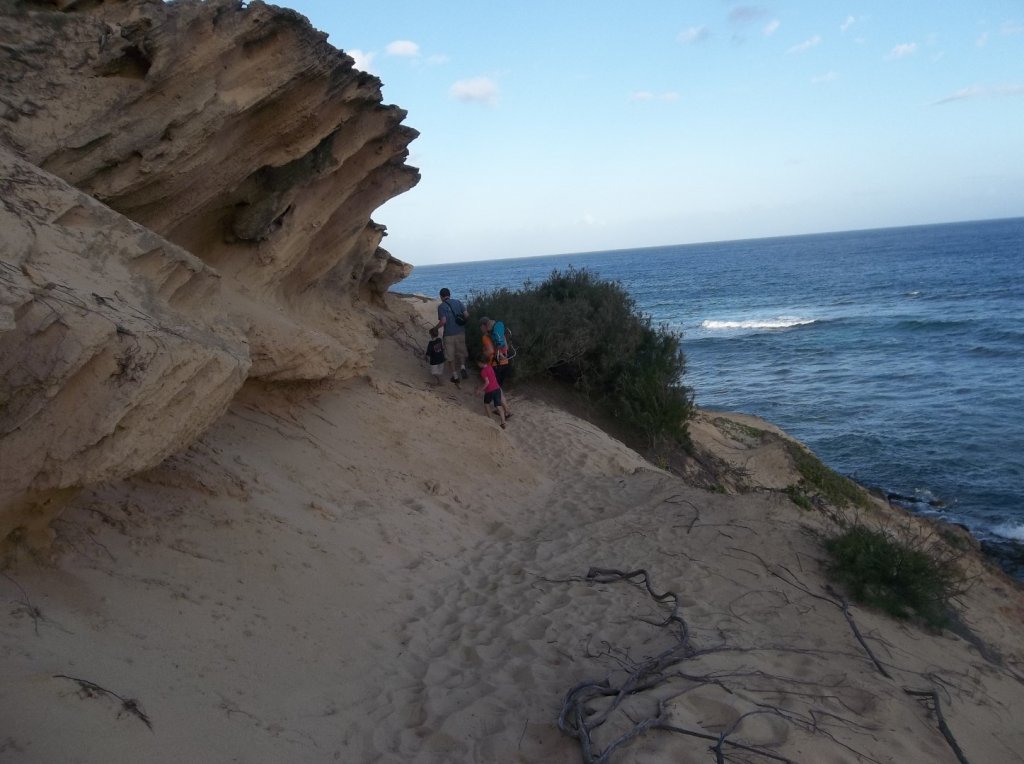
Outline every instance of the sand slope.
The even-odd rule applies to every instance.
[[[951,732],[969,762],[1024,762],[1024,685],[1020,641],[1024,604],[1019,588],[975,564],[976,584],[965,601],[966,636],[932,635],[854,606],[849,611],[879,666],[859,643],[822,574],[822,515],[800,511],[775,489],[791,478],[772,448],[753,449],[703,417],[694,432],[718,457],[746,466],[760,490],[732,496],[690,488],[587,423],[536,401],[513,399],[514,416],[503,433],[468,390],[430,387],[420,353],[426,338],[414,312],[395,300],[392,314],[381,318],[378,360],[369,374],[334,385],[246,388],[223,419],[190,448],[147,474],[82,496],[57,522],[59,555],[49,565],[24,557],[0,579],[1,760],[20,762],[324,762],[579,762],[580,744],[557,728],[570,689],[606,679],[629,693],[589,699],[590,721],[608,713],[592,734],[595,755],[648,718],[713,739],[649,729],[610,756],[616,762],[714,762],[713,738],[727,732],[726,761],[771,761],[734,743],[802,762],[955,762],[957,758],[922,699],[905,691],[935,691]],[[636,575],[630,582],[586,577],[592,567],[648,574],[657,602]],[[643,673],[660,654],[657,674]]]

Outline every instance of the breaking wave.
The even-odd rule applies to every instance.
[[[701,322],[700,328],[709,331],[764,330],[779,330],[816,323],[816,319],[793,317],[779,317],[771,319],[759,319],[732,321],[724,320],[705,320]]]
[[[1024,542],[1024,524],[1011,522],[1007,522],[991,529],[993,533],[1004,538],[1011,539],[1017,541]]]

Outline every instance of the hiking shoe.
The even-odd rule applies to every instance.
[[[462,379],[468,379],[468,373],[466,368],[462,367],[460,371]]]

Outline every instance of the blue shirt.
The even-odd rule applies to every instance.
[[[462,303],[453,297],[446,300],[442,300],[437,309],[437,314],[439,321],[443,318],[445,319],[444,332],[445,336],[452,336],[465,333],[465,327],[459,325],[455,320],[456,315],[464,313],[465,309]]]

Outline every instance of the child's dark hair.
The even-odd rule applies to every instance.
[[[432,326],[429,330],[429,334],[431,338],[437,338],[439,333],[437,328]]]

